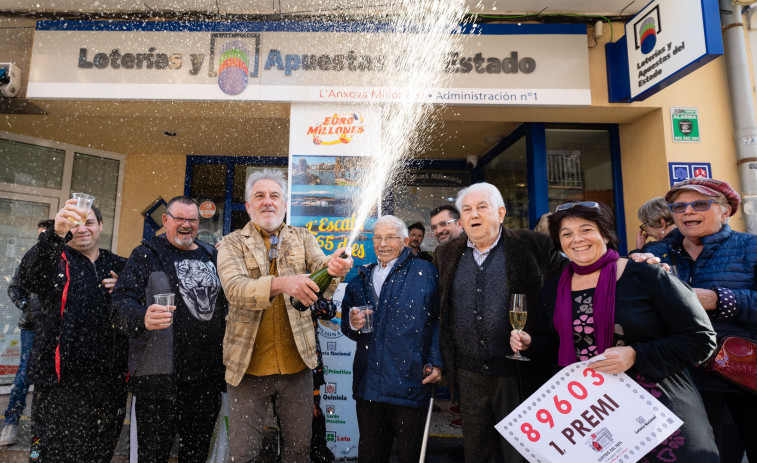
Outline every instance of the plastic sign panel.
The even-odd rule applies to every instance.
[[[718,4],[718,0],[654,0],[625,24],[625,36],[617,41],[606,45],[608,89],[611,102],[643,100],[719,56],[723,54],[723,48]]]
[[[676,162],[669,162],[669,182],[671,187],[675,184],[691,178],[712,178],[711,163],[698,163]]]
[[[321,408],[325,416],[326,424],[326,438],[328,447],[338,459],[347,458],[353,458],[357,456],[359,436],[354,400],[352,396],[352,370],[356,343],[345,336],[342,332],[340,327],[342,314],[341,304],[347,284],[342,283],[338,287],[332,299],[337,307],[337,315],[331,320],[318,320],[318,327],[317,332],[323,357],[325,385],[321,387]]]
[[[359,224],[355,223],[356,201],[360,199],[362,188],[360,182],[371,156],[377,154],[381,144],[381,109],[376,105],[344,105],[292,104],[290,116],[289,198],[287,218],[290,225],[305,227],[315,236],[324,253],[331,254],[339,248],[347,245],[349,236]],[[366,220],[352,245],[353,269],[347,277],[347,282],[356,274],[358,266],[376,261],[372,243],[372,225],[380,211],[378,200],[375,214]]]
[[[671,107],[671,112],[673,139],[674,142],[699,142],[700,138],[698,118],[698,112],[696,108],[691,108]]]
[[[354,198],[359,198],[362,190],[360,180],[369,159],[381,150],[381,109],[378,105],[292,104],[290,113],[289,164],[289,199],[287,215],[290,225],[304,227],[315,237],[324,253],[328,255],[347,244],[350,235],[356,227]],[[326,421],[326,438],[329,448],[338,459],[357,457],[359,435],[352,391],[352,372],[355,344],[341,332],[341,302],[347,284],[341,283],[333,297],[338,309],[337,315],[331,320],[318,320],[317,331],[324,362],[325,384],[321,391],[321,405]],[[376,261],[372,240],[372,226],[376,219],[374,215],[360,230],[352,246],[353,268],[346,278],[347,283],[356,274],[358,266]]]
[[[390,23],[268,22],[38,21],[34,37],[27,93],[28,98],[185,100],[350,103],[402,102],[411,99],[425,103],[460,105],[591,105],[591,98],[586,28],[584,24],[469,24],[452,37],[451,49],[438,50],[440,88],[413,88],[413,64],[424,57],[406,56],[407,48],[401,45],[413,31],[400,32]],[[425,40],[422,35],[411,40]]]
[[[596,357],[589,361],[579,362],[565,368],[558,373],[495,427],[530,463],[564,462],[605,463],[620,461],[632,463],[640,460],[681,426],[683,422],[666,407],[626,374],[607,374],[594,371],[590,365],[600,357]]]

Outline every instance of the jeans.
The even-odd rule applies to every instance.
[[[8,407],[5,412],[5,425],[18,425],[20,417],[24,410],[26,405],[26,399],[29,387],[26,377],[26,373],[27,365],[34,340],[34,330],[21,330],[21,349],[19,366],[11,389]]]
[[[229,412],[229,437],[231,461],[238,463],[252,463],[258,455],[261,447],[266,406],[274,393],[278,393],[277,402],[277,412],[280,420],[282,437],[282,463],[308,463],[312,431],[313,399],[313,377],[311,369],[305,368],[300,372],[292,374],[278,374],[262,376],[245,375],[238,386],[228,386]]]

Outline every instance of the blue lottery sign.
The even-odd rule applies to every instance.
[[[674,162],[669,162],[669,179],[671,188],[675,184],[691,178],[712,178],[711,167],[711,163],[696,163]]]

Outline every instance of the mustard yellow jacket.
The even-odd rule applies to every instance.
[[[237,386],[241,381],[249,365],[256,337],[264,310],[272,306],[271,289],[272,275],[268,274],[268,260],[264,240],[249,221],[244,228],[231,233],[224,238],[219,248],[218,269],[220,280],[229,303],[223,347],[223,360],[226,367],[225,381],[232,386]],[[284,226],[279,233],[280,240],[277,266],[280,277],[314,272],[327,266],[329,259],[320,248],[315,237],[306,228]],[[303,360],[310,369],[315,368],[317,363],[315,334],[310,311],[300,312],[291,306],[288,295],[284,295],[285,306],[296,345]],[[340,279],[334,279],[327,295],[333,292]]]

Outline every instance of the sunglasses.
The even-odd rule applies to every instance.
[[[599,203],[595,202],[588,201],[586,202],[572,202],[561,204],[556,207],[555,212],[558,212],[568,210],[578,206],[583,207],[593,208],[600,209]]]
[[[279,244],[279,239],[277,235],[272,235],[270,236],[269,237],[269,242],[271,246],[268,252],[268,257],[270,262],[271,261],[275,260],[278,256],[278,247],[275,247]]]
[[[711,207],[712,203],[721,204],[720,202],[712,200],[698,200],[690,202],[677,202],[669,204],[670,210],[674,213],[684,213],[690,204],[695,211],[701,212],[709,210]]]

